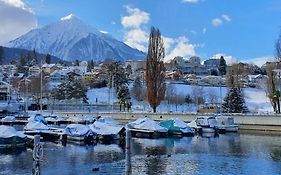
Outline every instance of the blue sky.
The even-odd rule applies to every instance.
[[[159,28],[165,38],[167,49],[166,55],[173,56],[180,54],[185,57],[195,54],[205,59],[218,55],[223,54],[230,60],[244,60],[259,61],[274,56],[274,43],[279,35],[281,23],[281,0],[78,0],[23,0],[24,5],[30,9],[36,18],[38,27],[46,25],[59,20],[62,17],[70,14],[74,14],[87,23],[100,30],[107,32],[116,38],[142,50],[146,49],[147,40],[146,38],[152,25]],[[19,0],[10,0],[13,1],[21,1]]]

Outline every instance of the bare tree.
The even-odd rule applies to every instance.
[[[209,103],[211,103],[213,105],[218,103],[219,96],[218,98],[217,94],[212,90],[209,90],[207,93],[207,95]]]
[[[280,104],[279,99],[280,95],[278,90],[276,89],[277,83],[276,72],[275,74],[274,70],[277,67],[275,63],[270,63],[266,65],[267,78],[266,85],[266,94],[267,96],[270,100],[272,106],[274,110],[274,112],[279,113],[280,113]]]
[[[228,67],[227,74],[226,73],[226,78],[227,84],[229,88],[233,88],[235,87],[239,89],[240,91],[243,86],[243,77],[244,79],[247,75],[246,66],[246,64],[242,63],[237,63],[239,64],[234,64]]]
[[[147,95],[148,101],[153,110],[153,112],[156,112],[156,108],[160,105],[161,101],[164,99],[165,95],[166,88],[165,79],[165,69],[163,61],[165,54],[164,44],[161,35],[160,31],[156,28],[152,27],[151,30],[149,40],[148,52],[146,62],[146,75]]]

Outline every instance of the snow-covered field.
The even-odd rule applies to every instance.
[[[266,96],[264,89],[248,88],[244,88],[244,92],[246,104],[250,111],[259,113],[260,112],[273,112],[269,99]],[[215,96],[217,102],[220,102],[220,87],[204,87],[200,86],[200,87],[196,86],[181,84],[172,84],[172,86],[175,90],[175,93],[179,95],[177,96],[184,97],[189,94],[189,95],[194,96],[194,93],[198,93],[198,89],[201,89],[200,94],[203,94],[207,102],[210,102],[209,99],[210,96]],[[88,99],[90,104],[96,104],[96,97],[99,104],[109,104],[109,97],[112,97],[110,103],[112,103],[112,99],[115,102],[119,101],[117,100],[115,90],[111,91],[107,88],[101,88],[97,89],[92,89],[87,92]],[[168,104],[167,101],[163,101],[156,111],[163,112],[194,112],[197,110],[198,106],[194,104],[193,105],[183,104],[182,105]],[[152,111],[147,102],[139,102],[132,97],[133,111]],[[227,92],[227,87],[222,87],[221,90],[223,99]]]

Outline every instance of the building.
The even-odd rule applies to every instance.
[[[28,74],[29,76],[36,75],[40,74],[41,70],[39,66],[34,65],[34,66],[29,67],[28,72]]]
[[[145,72],[146,66],[146,61],[142,60],[136,60],[138,61],[132,60],[127,60],[125,63],[125,67],[128,67],[129,65],[131,66],[132,74],[130,75],[130,79],[134,79],[138,76],[143,76],[142,73]]]
[[[217,70],[220,64],[220,59],[208,59],[210,60],[205,60],[204,63],[204,65],[208,70],[215,69]]]

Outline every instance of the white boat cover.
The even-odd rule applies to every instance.
[[[109,118],[99,118],[97,121],[109,124],[114,125],[120,125],[120,123],[116,120],[112,118],[108,117]]]
[[[65,129],[65,133],[70,136],[90,136],[95,134],[90,130],[90,128],[88,126],[80,124],[69,124],[71,125],[67,125],[67,127]]]
[[[52,116],[45,118],[46,121],[55,122],[62,121],[66,120],[66,118],[58,116]]]
[[[17,131],[14,127],[2,125],[0,125],[0,138],[8,138],[15,137],[26,138],[26,136],[27,135],[23,134],[23,132],[19,131]]]
[[[26,126],[25,125],[24,130],[49,130],[50,129],[49,126],[45,125],[44,123],[38,122],[28,122]]]
[[[152,131],[161,132],[168,132],[168,129],[165,128],[159,125],[159,123],[147,117],[143,118],[140,118],[133,122],[129,123],[129,125],[128,126],[134,129],[139,129]]]
[[[91,130],[99,135],[116,135],[120,133],[120,132],[124,127],[120,125],[109,124],[104,122],[102,122],[98,120],[99,121],[95,121],[93,124],[89,125],[89,126]]]
[[[9,116],[6,116],[0,120],[4,121],[15,121],[16,120],[15,116],[11,115],[7,115]]]
[[[73,116],[75,117],[70,117],[67,119],[68,121],[77,122],[86,122],[84,121],[89,122],[93,122],[93,117],[89,116]]]
[[[40,114],[34,114],[36,115],[32,115],[28,120],[30,122],[39,122],[45,124],[47,124],[47,122],[44,117]]]
[[[194,120],[189,123],[187,125],[192,128],[201,128],[201,127],[197,125],[196,120]]]

